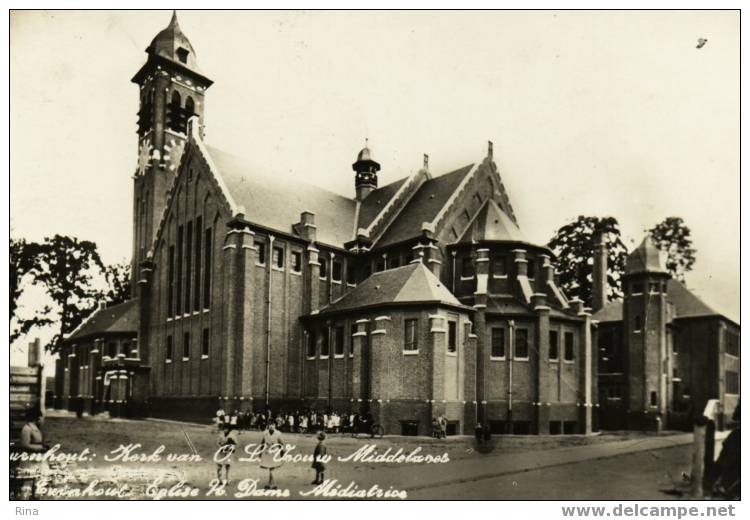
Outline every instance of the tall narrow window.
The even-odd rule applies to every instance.
[[[210,349],[210,337],[208,328],[204,328],[202,332],[201,353],[202,357],[208,357]]]
[[[173,357],[173,338],[170,334],[166,338],[166,346],[165,361],[171,361]]]
[[[174,316],[174,306],[175,284],[175,247],[170,245],[168,256],[168,295],[167,316],[169,317]]]
[[[405,325],[405,330],[404,345],[403,350],[406,352],[414,352],[418,350],[417,327],[417,319],[408,319],[404,321]]]
[[[634,318],[634,323],[633,328],[634,332],[640,332],[642,329],[642,319],[640,315],[635,315]]]
[[[549,330],[549,360],[555,361],[559,359],[559,342],[558,331],[554,330]]]
[[[335,335],[334,339],[335,341],[334,348],[334,352],[335,356],[343,356],[345,347],[344,344],[344,326],[337,326],[335,329]]]
[[[739,394],[739,377],[738,372],[734,371],[726,371],[725,386],[725,393],[730,394]]]
[[[334,260],[332,263],[332,280],[338,282],[342,281],[342,264],[339,260]]]
[[[258,242],[257,245],[257,263],[263,265],[265,265],[266,259],[266,244],[263,242]]]
[[[357,327],[356,323],[352,323],[350,328],[349,349],[349,354],[351,358],[354,354],[354,335],[357,331]]]
[[[193,100],[191,97],[187,97],[185,104],[185,108],[184,112],[186,121],[188,119],[195,114],[195,105]]]
[[[209,309],[211,300],[211,286],[212,264],[212,248],[213,244],[212,239],[212,232],[211,228],[207,228],[204,233],[205,239],[204,253],[205,255],[203,281],[203,305],[204,309]]]
[[[447,349],[449,353],[455,353],[457,349],[457,323],[454,321],[448,321],[448,342]]]
[[[474,273],[472,259],[471,257],[464,257],[461,261],[461,278],[469,278],[473,277]]]
[[[564,343],[565,341],[564,350],[564,359],[567,361],[572,361],[574,358],[574,334],[571,332],[565,332],[564,337]]]
[[[283,269],[284,265],[284,251],[282,247],[273,247],[273,266],[279,269]]]
[[[355,274],[354,266],[352,261],[350,260],[349,260],[346,267],[346,272],[347,284],[352,285],[354,285],[356,281]]]
[[[167,124],[168,128],[177,132],[181,131],[181,96],[175,89],[172,93],[170,102],[167,111]]]
[[[186,314],[190,312],[191,308],[192,269],[193,247],[192,241],[193,239],[193,222],[189,221],[187,224],[185,251],[185,300],[184,309]]]
[[[528,330],[522,328],[518,328],[515,332],[515,347],[514,358],[519,359],[526,359],[529,357]]]
[[[327,278],[327,268],[328,266],[327,261],[324,257],[319,259],[320,268],[319,277],[323,279]]]
[[[176,309],[175,311],[178,316],[182,313],[182,297],[183,293],[182,290],[183,282],[182,284],[183,270],[183,252],[184,254],[183,240],[184,230],[182,224],[178,228],[176,255],[177,259],[176,286]]]
[[[302,256],[301,252],[297,251],[292,251],[292,271],[298,273],[302,272]]]
[[[307,340],[307,346],[306,344],[307,353],[307,358],[314,358],[316,354],[316,349],[315,338],[314,334],[310,333],[306,336]]]
[[[500,327],[493,327],[491,330],[491,357],[496,358],[505,358],[505,329]]]
[[[189,359],[190,355],[190,336],[189,332],[185,332],[183,335],[183,360]]]
[[[320,353],[322,358],[326,358],[330,355],[329,340],[329,328],[325,327],[321,332],[321,349]]]
[[[655,407],[657,406],[658,402],[657,392],[655,391],[651,391],[650,394],[650,406]]]
[[[201,281],[202,245],[202,217],[199,216],[196,221],[195,238],[195,255],[194,278],[193,287],[194,285],[193,311],[197,311],[200,310],[200,305],[201,301],[200,297]]]
[[[532,259],[528,259],[527,268],[527,276],[530,280],[535,278],[536,270],[536,266],[535,259],[531,258]]]

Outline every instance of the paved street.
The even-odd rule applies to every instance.
[[[678,433],[657,435],[632,432],[586,436],[497,436],[487,445],[477,446],[471,437],[455,437],[444,440],[410,437],[388,437],[374,441],[352,438],[347,435],[330,435],[327,442],[330,455],[344,457],[374,442],[378,453],[402,449],[406,454],[421,447],[421,454],[439,456],[446,453],[451,462],[432,464],[332,460],[325,475],[345,487],[351,483],[362,490],[376,485],[383,489],[405,490],[411,499],[440,498],[499,499],[608,498],[612,499],[679,498],[661,491],[679,488],[681,471],[689,471],[691,434]],[[207,426],[150,420],[145,421],[93,418],[78,419],[68,414],[53,414],[45,424],[45,433],[50,442],[59,442],[67,452],[89,449],[97,455],[88,462],[67,465],[64,470],[75,476],[73,485],[84,486],[96,478],[100,484],[127,481],[133,498],[147,498],[147,486],[161,475],[164,488],[179,482],[202,489],[199,497],[203,499],[217,468],[212,459],[216,446],[216,429]],[[288,489],[291,498],[301,498],[299,493],[311,490],[312,471],[309,462],[288,462],[275,472],[278,487]],[[105,456],[122,445],[141,443],[138,453],[148,454],[163,445],[165,449],[161,461],[144,463],[104,461]],[[268,474],[256,463],[234,461],[225,498],[231,498],[241,480],[256,478],[261,489]],[[312,435],[285,434],[285,442],[296,445],[294,453],[311,454],[315,442]],[[187,439],[202,459],[179,463],[167,460],[166,453],[191,453]],[[242,432],[237,436],[240,447],[260,441],[260,432]],[[122,468],[129,470],[124,478]]]
[[[682,471],[690,472],[691,450],[689,444],[676,447],[644,451],[606,458],[507,474],[499,477],[482,479],[411,491],[409,495],[412,499],[444,498],[449,499],[561,499],[587,499],[642,500],[647,499],[663,500],[680,497],[670,494],[675,489],[688,493],[686,485],[680,482]]]

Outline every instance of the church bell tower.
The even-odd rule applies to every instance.
[[[194,48],[180,28],[175,11],[168,26],[157,34],[146,49],[147,58],[145,63],[131,80],[139,86],[139,107],[137,124],[138,144],[138,165],[134,175],[134,184],[132,278],[132,291],[134,296],[139,264],[146,258],[166,204],[166,194],[175,176],[184,147],[187,141],[187,122],[190,117],[197,116],[202,130],[204,122],[204,101],[205,93],[212,83],[198,68]]]

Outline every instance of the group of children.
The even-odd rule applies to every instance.
[[[275,455],[279,451],[283,451],[285,444],[281,434],[282,429],[304,433],[312,431],[312,427],[321,424],[322,428],[318,431],[312,466],[316,473],[315,478],[312,484],[316,485],[324,483],[325,462],[320,459],[327,454],[325,426],[329,425],[332,431],[338,431],[341,425],[331,421],[335,414],[319,416],[313,411],[310,415],[289,415],[279,414],[274,416],[270,410],[255,414],[242,414],[236,411],[232,415],[228,415],[220,408],[215,417],[219,432],[219,436],[217,440],[218,454],[216,458],[217,464],[217,479],[224,484],[228,483],[232,459],[237,449],[237,430],[242,429],[257,429],[263,431],[261,443],[263,450],[260,461],[260,467],[269,471],[268,481],[264,489],[269,490],[277,489],[272,472],[283,464]],[[319,417],[323,420],[322,424],[317,421]]]
[[[352,413],[348,414],[335,411],[318,412],[314,409],[305,410],[301,411],[297,410],[292,413],[281,411],[275,414],[269,409],[259,412],[243,412],[235,410],[229,414],[220,408],[217,412],[215,420],[217,424],[227,424],[231,429],[240,430],[250,430],[265,431],[269,424],[273,423],[276,430],[286,433],[310,433],[322,431],[329,433],[351,433],[362,418],[357,414]]]

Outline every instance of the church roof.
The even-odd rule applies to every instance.
[[[408,176],[381,187],[371,192],[361,203],[357,228],[367,228],[384,208],[387,204],[409,178]]]
[[[422,262],[414,262],[401,267],[374,273],[341,298],[320,311],[320,315],[341,312],[350,310],[383,306],[395,304],[407,304],[424,303],[439,304],[470,309],[459,302],[456,298]]]
[[[256,171],[242,159],[210,146],[206,146],[227,188],[238,205],[244,206],[246,219],[259,225],[287,233],[292,233],[292,226],[300,221],[300,214],[304,211],[310,211],[314,213],[318,233],[317,240],[323,243],[339,247],[352,238],[356,204],[354,200],[314,186],[296,181],[294,183],[266,176]]]
[[[489,199],[478,213],[475,218],[459,241],[461,242],[490,241],[528,242],[517,225],[500,207],[494,199]]]
[[[647,273],[666,273],[666,261],[665,254],[659,249],[656,246],[648,234],[639,246],[627,257],[626,266],[626,274]]]
[[[730,321],[735,322],[723,314],[717,311],[705,303],[682,283],[670,278],[667,282],[667,300],[674,305],[675,312],[674,319],[689,318],[698,318],[716,316],[720,316]],[[623,316],[623,304],[622,300],[617,300],[608,303],[600,310],[593,315],[593,319],[603,322],[612,322],[621,321]]]
[[[473,163],[451,172],[425,181],[401,211],[398,217],[390,225],[375,244],[378,248],[421,236],[423,223],[432,222],[464,179],[475,168]]]
[[[100,308],[94,311],[66,340],[67,343],[84,339],[89,337],[109,334],[128,333],[136,334],[138,330],[139,320],[139,315],[137,301],[135,298],[122,303],[108,307]]]

